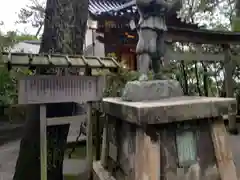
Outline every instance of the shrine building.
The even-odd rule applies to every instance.
[[[129,69],[134,70],[136,69],[136,57],[135,50],[138,39],[138,37],[136,29],[131,29],[130,23],[134,21],[136,25],[139,17],[136,6],[135,0],[89,0],[89,8],[90,18],[98,23],[96,31],[96,39],[100,42],[104,44],[105,52],[105,56],[111,55],[115,55],[119,61],[124,61]],[[184,21],[177,15],[176,10],[173,9],[166,17],[166,22],[168,29],[166,39],[166,43],[183,42],[191,42],[197,44],[236,44],[240,42],[240,38],[239,33],[233,32],[227,32],[207,30],[202,27],[199,27],[198,24],[194,24],[188,23]],[[170,58],[168,54],[173,58],[180,60],[179,54],[174,54],[170,52],[166,55]],[[205,59],[209,56],[204,55]]]

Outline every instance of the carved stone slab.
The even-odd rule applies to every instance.
[[[150,81],[131,81],[126,84],[123,92],[122,99],[126,101],[141,101],[158,100],[171,97],[182,96],[183,94],[182,89],[178,81],[172,80],[154,80]]]
[[[36,104],[49,103],[72,102],[76,102],[81,103],[89,101],[97,101],[101,99],[103,94],[104,81],[103,77],[97,76],[30,76],[24,78],[19,81],[19,98],[18,100],[19,104]]]

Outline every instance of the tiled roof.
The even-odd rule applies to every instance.
[[[129,19],[132,19],[137,13],[136,0],[89,0],[89,11],[94,18],[100,18],[103,16],[101,15],[118,16],[123,16]],[[176,11],[173,10],[170,14],[169,12],[169,16],[167,19],[167,24],[168,26],[173,24],[174,25],[178,27],[183,26],[188,26],[188,28],[195,29],[199,28],[197,24],[193,24],[185,21],[182,22],[182,19],[177,15]],[[175,21],[177,20],[178,22]]]
[[[93,68],[115,68],[119,67],[119,65],[114,58],[108,57],[87,57],[89,56],[62,55],[55,54],[50,55],[38,54],[26,53],[2,53],[4,62],[6,64],[11,68],[12,66],[23,67],[35,66],[40,67],[73,67],[80,68],[88,66],[88,67]]]
[[[89,0],[89,12],[95,17],[101,17],[101,15],[119,16],[123,16],[128,18],[131,19],[137,12],[136,0]],[[173,23],[175,23],[175,21],[171,22],[173,20],[172,18],[176,19],[181,22],[181,24],[187,25],[191,24],[191,28],[195,29],[199,27],[198,26],[197,24],[190,23],[182,20],[176,13],[177,9],[173,9],[172,8],[171,13],[168,14],[169,17],[167,18],[167,25],[169,25]],[[175,26],[179,26],[179,23],[178,25]],[[168,19],[169,18],[170,16],[170,19]]]
[[[120,0],[90,0],[89,3],[89,10],[92,14],[97,15],[99,15],[105,13],[114,13],[112,14],[122,11],[123,9],[130,8],[127,10],[134,12],[136,12],[136,9],[135,0],[126,1]]]

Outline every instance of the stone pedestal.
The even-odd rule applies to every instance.
[[[158,100],[171,97],[182,96],[183,94],[181,87],[178,81],[174,80],[154,80],[150,81],[131,81],[126,84],[124,89],[123,91],[122,100],[135,102],[136,101],[145,101]]]
[[[226,129],[222,117],[223,115],[236,112],[236,100],[231,98],[193,97],[184,97],[178,97],[168,98],[156,101],[130,102],[126,102],[119,98],[109,98],[103,99],[103,109],[106,114],[107,118],[104,134],[103,150],[101,162],[94,162],[93,166],[94,176],[94,180],[161,180],[224,180],[237,180],[236,170],[232,157],[232,153],[229,148]]]

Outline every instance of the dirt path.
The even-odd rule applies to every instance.
[[[18,141],[14,141],[7,143],[3,144],[0,148],[0,180],[12,180],[15,170],[15,166],[19,151],[20,141],[21,140],[16,140]],[[86,164],[85,160],[68,159],[64,159],[64,174],[80,174],[84,172],[86,168]],[[70,128],[70,131],[68,139],[71,141],[75,141],[76,137],[77,137],[80,125],[81,124],[72,124]],[[83,137],[79,139],[83,139],[86,137]]]

